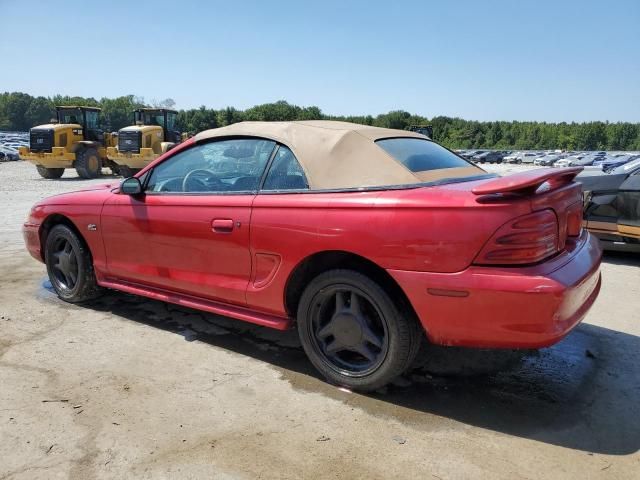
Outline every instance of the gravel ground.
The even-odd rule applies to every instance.
[[[602,293],[583,324],[561,343],[531,356],[513,370],[482,377],[444,377],[420,371],[385,391],[370,395],[353,394],[327,385],[315,375],[298,344],[295,332],[277,332],[125,294],[111,293],[90,306],[72,306],[59,301],[48,285],[44,266],[31,259],[22,246],[20,227],[32,203],[43,197],[88,184],[67,172],[61,181],[43,181],[29,163],[0,163],[0,392],[0,479],[103,478],[427,478],[444,479],[594,478],[639,479],[640,466],[640,256],[605,256]],[[504,172],[528,167],[491,166],[491,170]]]

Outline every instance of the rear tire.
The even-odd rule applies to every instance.
[[[78,174],[81,178],[88,179],[100,177],[101,173],[102,163],[97,151],[95,148],[91,147],[90,148],[82,149],[77,152],[76,155],[75,167]]]
[[[64,168],[48,168],[38,165],[36,167],[38,172],[40,176],[46,179],[57,179],[62,176],[64,172]]]
[[[134,176],[139,172],[142,170],[140,169],[131,168],[123,165],[119,165],[118,169],[118,173],[124,178],[129,178]]]
[[[45,244],[45,261],[49,278],[54,289],[59,297],[66,302],[79,303],[95,299],[101,295],[102,289],[98,286],[89,249],[71,228],[63,224],[58,224],[52,228],[47,236]]]
[[[298,331],[302,345],[310,361],[327,380],[334,384],[360,391],[371,391],[381,388],[405,372],[414,360],[421,339],[416,321],[412,313],[395,303],[381,286],[363,274],[350,270],[331,270],[320,275],[310,282],[302,294],[297,313]]]

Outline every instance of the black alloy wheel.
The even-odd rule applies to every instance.
[[[388,351],[388,329],[383,315],[366,293],[350,285],[334,285],[319,292],[312,307],[312,320],[309,324],[314,347],[319,355],[323,357],[329,366],[342,375],[351,376],[363,376],[375,370],[384,360]]]
[[[61,289],[72,290],[78,282],[79,271],[77,255],[69,239],[62,237],[57,237],[54,242],[52,249],[49,253],[53,256],[52,260],[54,279]]]
[[[69,226],[62,224],[58,224],[51,229],[46,239],[45,250],[45,261],[49,278],[53,287],[57,294],[62,300],[73,303],[79,303],[97,298],[101,293],[101,289],[97,284],[90,252],[87,246]]]
[[[311,281],[301,296],[297,315],[298,331],[303,348],[313,365],[332,383],[355,390],[372,391],[382,387],[406,371],[413,361],[420,345],[423,334],[413,313],[397,297],[395,302],[386,290],[370,278],[357,271],[349,270],[332,270],[321,274]]]

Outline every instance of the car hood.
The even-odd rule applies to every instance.
[[[102,204],[104,201],[118,186],[118,182],[111,182],[109,183],[89,185],[79,190],[71,192],[54,195],[46,198],[37,203],[40,205],[55,205],[76,204],[93,205]]]

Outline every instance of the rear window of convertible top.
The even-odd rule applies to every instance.
[[[459,157],[443,147],[434,142],[417,138],[390,138],[386,139],[377,140],[376,144],[411,171],[416,172],[461,167],[469,167],[473,165]]]

